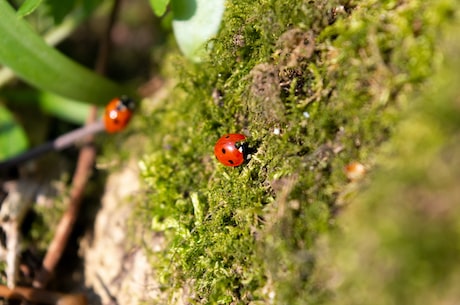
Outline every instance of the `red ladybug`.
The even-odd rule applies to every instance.
[[[246,138],[243,134],[228,134],[221,137],[217,142],[214,148],[214,153],[219,162],[220,162],[226,166],[230,166],[233,167],[241,165],[245,160],[245,154],[243,142]]]
[[[125,96],[119,98],[115,98],[109,102],[105,109],[105,113],[103,118],[106,131],[109,133],[117,132],[122,130],[126,127],[130,120],[132,116],[135,106],[134,101],[129,98]]]

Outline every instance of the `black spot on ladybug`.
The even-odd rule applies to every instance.
[[[233,165],[234,163],[234,161],[230,160],[228,162]]]
[[[226,149],[224,148],[222,148],[222,153],[225,154],[226,154]]]

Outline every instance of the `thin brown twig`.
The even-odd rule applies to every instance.
[[[101,42],[98,52],[98,59],[95,66],[95,71],[103,76],[106,72],[106,69],[108,60],[108,56],[111,50],[112,43],[111,36],[112,30],[116,21],[117,20],[121,5],[121,0],[116,0],[113,5],[106,29],[106,31],[103,36]]]
[[[86,297],[82,294],[65,294],[33,288],[25,287],[20,287],[18,286],[12,289],[0,284],[0,297],[7,299],[23,300],[36,303],[55,305],[84,305],[88,304]]]
[[[68,208],[62,217],[55,234],[43,261],[41,268],[37,273],[33,282],[33,286],[40,288],[46,287],[56,266],[60,259],[64,250],[80,209],[83,193],[89,176],[96,157],[96,152],[95,148],[92,144],[93,140],[93,136],[88,136],[86,140],[86,145],[84,145],[79,154],[76,170],[73,176]],[[105,74],[106,65],[111,42],[110,35],[120,7],[120,0],[115,0],[105,34],[102,39],[95,68],[96,72],[100,74]],[[97,111],[96,107],[92,107],[87,119],[86,125],[93,123],[97,120]]]
[[[95,146],[90,144],[93,140],[93,136],[88,136],[85,142],[88,145],[84,145],[80,151],[76,169],[72,181],[72,185],[69,198],[69,204],[68,208],[63,215],[57,227],[54,237],[50,244],[44,259],[40,270],[36,275],[33,282],[33,286],[39,288],[45,287],[50,279],[53,272],[63,253],[68,240],[79,212],[83,194],[90,172],[95,160],[96,152]],[[97,111],[91,111],[88,122],[93,121],[97,118]]]

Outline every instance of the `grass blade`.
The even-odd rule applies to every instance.
[[[31,28],[23,19],[18,17],[10,5],[5,1],[0,1],[0,63],[10,68],[23,80],[45,91],[49,91],[72,99],[102,105],[115,96],[122,94],[131,94],[118,85],[100,76],[66,57],[46,44],[44,40],[34,32]]]

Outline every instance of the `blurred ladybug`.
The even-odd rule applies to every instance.
[[[214,149],[214,153],[219,162],[226,166],[236,167],[244,163],[247,153],[246,149],[247,147],[243,141],[247,138],[242,134],[228,134],[223,136],[219,139],[215,145]]]
[[[115,98],[109,102],[105,109],[104,120],[105,129],[108,133],[112,133],[120,131],[124,129],[128,124],[132,116],[135,106],[134,101],[126,96],[121,96],[123,97]]]

